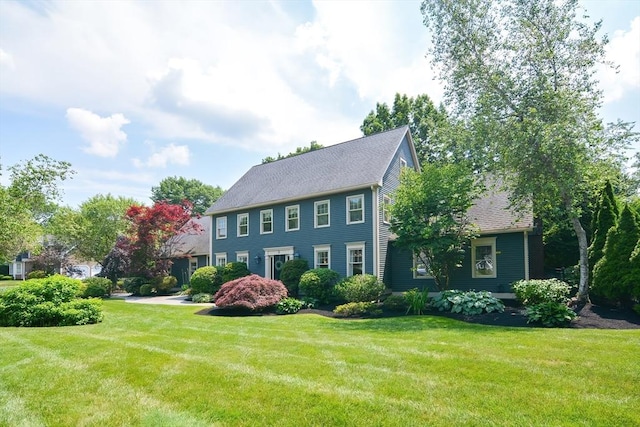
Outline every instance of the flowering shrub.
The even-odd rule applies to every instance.
[[[279,301],[276,306],[276,314],[293,314],[297,313],[300,309],[304,307],[304,302],[295,298],[287,297]]]
[[[460,313],[464,315],[476,315],[484,313],[499,312],[504,312],[504,305],[502,301],[492,296],[491,292],[485,291],[469,291],[465,292],[458,290],[448,290],[443,292],[433,300],[432,306],[440,311],[449,311],[453,313]]]
[[[214,296],[215,305],[221,308],[238,309],[245,309],[251,311],[260,311],[274,306],[282,299],[287,297],[287,288],[279,281],[269,279],[253,274],[225,283]]]
[[[542,303],[551,302],[563,303],[567,301],[570,290],[570,285],[557,279],[548,279],[544,280],[520,280],[511,285],[517,299],[524,305],[528,306]]]

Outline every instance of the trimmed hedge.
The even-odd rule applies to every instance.
[[[251,274],[247,266],[244,262],[231,262],[226,264],[223,270],[222,275],[222,282],[224,283],[243,277],[247,276]]]
[[[385,286],[375,275],[368,274],[350,276],[341,282],[335,288],[337,295],[347,302],[365,302],[378,301],[385,290]]]
[[[309,266],[307,260],[301,259],[294,259],[285,262],[281,270],[280,279],[287,288],[289,295],[294,296],[298,295],[300,279],[305,272],[309,270]]]
[[[222,276],[220,270],[213,266],[205,266],[197,269],[190,278],[191,295],[202,293],[215,294],[222,284],[223,282]]]
[[[328,303],[335,295],[335,285],[339,282],[340,276],[336,271],[329,269],[320,268],[307,271],[301,276],[300,280],[299,287],[306,297],[317,299],[321,303]]]
[[[112,282],[109,279],[101,277],[90,277],[83,280],[84,288],[82,295],[85,298],[89,298],[93,297],[102,298],[109,295],[111,291]]]

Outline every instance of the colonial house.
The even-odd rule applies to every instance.
[[[191,275],[199,268],[205,266],[210,265],[210,253],[211,217],[207,216],[197,217],[190,220],[192,224],[188,224],[185,228],[191,231],[178,234],[169,241],[172,262],[171,269],[171,274],[177,278],[178,282],[178,286],[189,283]],[[201,230],[197,233],[195,230]]]
[[[245,262],[251,271],[268,278],[278,279],[284,262],[296,258],[307,259],[311,268],[331,268],[343,276],[366,273],[378,276],[394,291],[432,285],[433,280],[421,274],[411,255],[394,246],[389,220],[388,208],[403,168],[420,169],[409,127],[399,128],[253,167],[216,201],[205,213],[211,217],[210,257],[213,265],[223,265],[231,261]],[[502,193],[492,192],[476,204],[470,213],[480,228],[482,236],[474,241],[465,259],[466,265],[456,272],[452,287],[464,289],[484,289],[507,292],[512,281],[529,277],[531,272],[533,220],[531,214],[519,216],[508,210],[506,198]]]

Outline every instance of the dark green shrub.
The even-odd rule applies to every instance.
[[[537,279],[533,280],[520,280],[511,285],[516,297],[523,305],[528,306],[548,302],[565,303],[568,299],[571,287],[566,283],[557,279],[550,279],[540,280]]]
[[[561,327],[568,326],[571,321],[576,317],[576,313],[565,304],[551,301],[528,306],[526,312],[528,320],[526,321],[529,323],[540,324],[546,327]]]
[[[195,303],[208,303],[212,302],[212,295],[210,294],[204,293],[200,293],[192,296],[192,302]]]
[[[139,295],[142,296],[150,296],[154,294],[154,288],[152,284],[146,284],[140,285],[139,291]]]
[[[376,276],[369,274],[363,274],[349,277],[340,282],[335,288],[337,295],[348,302],[364,302],[377,301],[384,292],[385,290],[385,286]]]
[[[301,259],[293,259],[285,262],[281,270],[280,279],[287,288],[289,296],[298,296],[300,278],[305,272],[309,270],[309,266],[307,260]]]
[[[287,297],[287,291],[285,286],[279,281],[269,279],[253,274],[225,283],[214,296],[215,303],[219,308],[234,309],[253,311],[260,311],[275,306],[281,300]]]
[[[377,303],[368,301],[370,302],[352,302],[338,306],[334,309],[334,313],[342,317],[359,316],[363,315],[376,316],[382,314],[382,311],[379,307]]]
[[[110,294],[112,284],[110,280],[106,278],[100,277],[89,277],[91,278],[84,279],[83,282],[85,286],[82,295],[85,298],[95,297],[100,298],[107,296]]]
[[[464,292],[459,290],[449,290],[441,292],[439,296],[435,297],[431,305],[441,311],[448,311],[453,313],[457,313],[465,315],[476,315],[484,313],[499,312],[504,312],[504,305],[502,301],[492,296],[490,291],[468,291]]]
[[[222,282],[224,283],[243,277],[247,276],[251,274],[247,266],[244,262],[231,262],[226,264],[223,270],[222,277]]]
[[[407,307],[407,314],[411,313],[415,315],[420,315],[424,313],[426,309],[429,300],[428,293],[428,289],[421,290],[414,288],[404,293],[404,297],[406,301]]]
[[[74,279],[59,275],[55,275],[42,279],[34,279],[26,281],[22,285],[8,289],[0,294],[0,326],[57,326],[90,323],[95,323],[102,320],[101,301],[96,299],[76,300],[77,295],[83,287],[80,280]]]
[[[158,295],[165,295],[169,294],[172,289],[177,286],[177,278],[173,276],[161,276],[155,278],[153,282],[154,287]]]
[[[338,273],[330,269],[318,268],[320,269],[313,269],[306,272],[300,277],[299,287],[305,296],[317,299],[321,303],[327,303],[335,296],[334,289],[340,277]]]
[[[0,280],[13,280],[13,276],[7,275],[0,275]]]
[[[141,277],[131,277],[129,278],[125,278],[123,284],[124,290],[134,295],[140,295],[140,287],[144,284],[148,282],[148,279]]]
[[[34,270],[27,274],[27,280],[34,279],[40,279],[45,278],[48,276],[46,272],[42,270]]]
[[[213,266],[204,266],[206,267],[201,267],[196,270],[191,277],[190,284],[192,294],[203,293],[215,294],[222,284],[222,277],[218,269]]]
[[[390,311],[397,312],[404,312],[408,311],[409,307],[406,296],[404,295],[389,295],[383,302],[383,308]],[[423,306],[424,309],[424,303]]]
[[[294,314],[304,307],[304,302],[295,298],[287,297],[279,301],[276,306],[276,314]]]

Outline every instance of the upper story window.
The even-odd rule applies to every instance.
[[[483,238],[473,239],[471,243],[472,278],[497,278],[496,241],[496,237],[490,237],[488,238]]]
[[[260,211],[261,225],[260,234],[268,234],[273,232],[273,209],[265,210]]]
[[[354,196],[347,196],[347,224],[355,224],[364,222],[364,195],[358,195]]]
[[[248,236],[249,232],[249,217],[248,213],[237,214],[237,236],[240,237],[244,236]]]
[[[324,200],[322,201],[318,201],[314,203],[314,209],[315,213],[314,218],[314,228],[329,227],[330,225],[330,200]]]
[[[294,206],[289,206],[285,208],[286,218],[286,224],[285,231],[296,231],[300,229],[300,219],[299,215],[300,211],[299,204]]]
[[[330,245],[319,245],[314,247],[314,268],[330,268],[331,263],[330,262]]]
[[[391,213],[390,211],[391,199],[388,195],[384,195],[383,198],[383,202],[382,206],[383,212],[383,222],[387,224],[391,224]]]
[[[225,239],[227,236],[227,218],[225,215],[224,217],[220,217],[216,218],[216,238],[219,239]]]
[[[364,243],[347,243],[347,276],[352,276],[358,274],[364,274],[365,268],[365,248]]]

